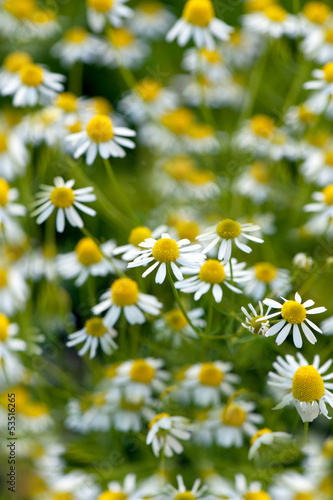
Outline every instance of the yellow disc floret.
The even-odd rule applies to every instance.
[[[206,59],[209,63],[214,64],[215,64],[221,61],[222,58],[218,51],[214,50],[202,49],[200,51],[200,55]]]
[[[63,187],[55,187],[51,193],[50,198],[52,204],[58,208],[67,208],[73,205],[73,204],[75,197],[73,190],[71,188]]]
[[[323,448],[323,454],[324,456],[329,458],[333,458],[333,437],[329,437],[324,443]]]
[[[281,309],[281,313],[284,320],[285,319],[288,323],[295,324],[299,324],[303,322],[305,320],[306,316],[306,310],[304,306],[293,300],[289,300],[284,303]]]
[[[193,221],[192,221],[181,220],[177,222],[176,226],[179,238],[182,239],[188,239],[192,242],[194,242],[196,238],[199,234],[199,228],[197,223]]]
[[[174,262],[179,256],[179,249],[178,245],[176,241],[170,238],[161,238],[154,244],[152,252],[153,257],[159,262],[168,263]]]
[[[105,13],[106,12],[112,7],[113,1],[114,0],[87,0],[87,6],[101,13]]]
[[[265,491],[261,490],[262,491],[254,492],[249,492],[244,495],[244,500],[271,500],[271,497]]]
[[[126,500],[127,496],[126,494],[120,491],[104,491],[98,498],[98,500]]]
[[[214,259],[208,259],[201,267],[199,273],[199,279],[207,283],[214,284],[218,284],[224,281],[225,277],[225,272],[224,267],[218,260]]]
[[[88,237],[84,237],[76,244],[75,250],[78,259],[80,263],[87,267],[100,262],[102,258],[102,254],[98,246],[92,239]]]
[[[328,29],[326,32],[325,37],[325,41],[328,43],[333,44],[333,29]]]
[[[83,42],[86,38],[87,36],[87,32],[84,28],[77,26],[78,27],[75,26],[67,30],[64,35],[64,39],[69,42],[75,44],[79,44]]]
[[[315,120],[316,116],[303,104],[302,103],[299,107],[299,118],[301,122],[307,125],[311,123]]]
[[[6,286],[7,284],[7,274],[5,269],[1,268],[0,269],[0,288],[2,288]]]
[[[247,416],[246,412],[234,403],[231,403],[227,405],[223,411],[222,416],[222,420],[225,425],[231,426],[238,427],[242,426],[245,421]]]
[[[77,99],[76,95],[70,92],[63,92],[58,95],[56,102],[57,106],[62,109],[68,113],[74,112],[76,109],[76,103]]]
[[[153,425],[157,422],[161,420],[161,419],[166,417],[168,418],[171,416],[168,413],[164,412],[158,414],[149,422],[148,427],[150,429],[151,429]]]
[[[333,83],[333,62],[330,62],[326,64],[322,69],[324,73],[324,77],[327,83]]]
[[[98,337],[98,338],[103,336],[107,331],[107,329],[104,325],[102,318],[98,317],[94,317],[86,321],[85,326],[86,331],[89,336]]]
[[[138,297],[139,291],[137,283],[133,280],[129,278],[120,278],[115,280],[111,287],[111,294],[112,300],[116,305],[121,307],[128,306],[136,304]]]
[[[108,30],[107,35],[110,41],[114,46],[119,47],[125,47],[129,45],[134,41],[134,37],[132,33],[127,29],[123,28],[116,28],[118,29],[113,28]]]
[[[225,239],[234,239],[238,237],[241,233],[241,227],[239,223],[238,222],[231,219],[225,219],[218,223],[216,230],[217,233],[220,238]]]
[[[162,118],[162,124],[170,130],[175,134],[178,135],[187,133],[189,127],[194,121],[194,117],[193,112],[188,109],[184,107],[181,107],[169,113],[165,114]]]
[[[22,20],[24,19],[31,18],[31,15],[36,8],[36,4],[35,0],[7,0],[3,5],[5,9],[18,19]]]
[[[267,433],[272,434],[272,433],[271,429],[267,428],[263,428],[255,433],[250,440],[250,445],[252,446],[256,440],[262,436],[262,435],[267,434]]]
[[[5,341],[8,335],[8,328],[10,324],[10,322],[8,318],[2,313],[0,313],[0,341]]]
[[[268,168],[264,163],[260,162],[255,162],[252,164],[251,171],[252,175],[255,179],[257,182],[265,184],[269,182],[271,176]]]
[[[333,166],[333,151],[328,151],[325,156],[325,164],[331,166]]]
[[[313,1],[306,3],[306,4],[303,9],[303,13],[311,22],[316,24],[320,24],[324,23],[330,14],[330,10],[328,6],[322,2]]]
[[[333,184],[330,185],[325,187],[322,192],[323,192],[324,196],[325,202],[327,205],[333,205]]]
[[[311,365],[301,366],[295,373],[292,383],[292,391],[293,397],[301,402],[311,403],[320,399],[324,396],[325,392],[324,382],[321,376],[318,372],[316,368]]]
[[[203,27],[207,26],[214,17],[214,9],[211,0],[188,0],[184,8],[183,12],[183,16],[188,23],[198,26]]]
[[[64,492],[59,492],[58,494],[57,492],[53,498],[55,500],[74,500],[72,494]]]
[[[297,493],[295,497],[294,496],[294,500],[314,500],[314,498],[312,494],[306,493]]]
[[[264,282],[265,283],[269,283],[276,277],[277,271],[277,267],[272,264],[268,262],[262,262],[254,265],[255,273],[256,278],[260,281]]]
[[[138,359],[133,362],[132,368],[130,374],[131,379],[136,382],[145,383],[150,383],[154,377],[155,373],[155,372],[154,368],[149,365],[144,359]]]
[[[196,168],[195,164],[193,160],[184,156],[180,156],[175,158],[164,163],[163,168],[171,177],[177,181],[182,181],[188,178],[188,175]]]
[[[192,494],[190,490],[185,490],[187,491],[176,494],[173,500],[196,500],[196,499],[195,495]]]
[[[5,134],[0,133],[0,154],[7,150],[7,138]]]
[[[128,241],[134,246],[139,247],[140,242],[141,243],[145,241],[144,240],[151,237],[151,233],[150,229],[144,226],[139,226],[131,230]]]
[[[287,11],[282,7],[278,5],[269,5],[264,11],[265,15],[271,20],[278,23],[284,21],[287,15]]]
[[[87,126],[87,133],[92,140],[96,143],[101,143],[109,141],[113,136],[113,127],[111,119],[106,115],[97,115],[91,119]]]
[[[274,130],[275,126],[275,124],[274,120],[270,117],[266,115],[260,114],[258,114],[253,117],[251,121],[251,126],[254,133],[260,137],[267,138],[271,135]]]
[[[24,52],[11,52],[5,59],[3,64],[7,70],[13,73],[17,72],[24,66],[32,62],[32,58],[31,57],[28,53]]]
[[[21,80],[24,85],[32,87],[36,87],[42,84],[43,82],[43,70],[40,66],[33,64],[25,64],[20,70],[20,74]]]
[[[138,93],[143,100],[148,102],[152,101],[156,98],[162,87],[160,83],[153,79],[149,78],[145,78],[137,83],[135,87],[136,92]]]
[[[0,206],[2,207],[6,206],[6,205],[8,201],[8,195],[10,190],[10,186],[9,185],[4,179],[0,178]]]
[[[201,384],[206,385],[213,387],[216,387],[220,385],[223,380],[224,376],[223,372],[219,369],[215,367],[214,363],[210,362],[202,363],[202,367],[199,375],[199,379]]]
[[[166,314],[166,318],[165,318],[167,323],[172,329],[176,330],[180,330],[184,328],[188,323],[185,317],[182,312],[178,309],[172,309]]]

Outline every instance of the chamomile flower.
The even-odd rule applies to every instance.
[[[10,266],[7,261],[0,264],[0,311],[9,316],[11,316],[17,312],[25,309],[26,303],[30,294],[30,290],[22,273],[13,266]]]
[[[104,160],[111,156],[123,158],[125,155],[124,147],[132,149],[135,148],[135,143],[127,137],[134,137],[137,133],[125,127],[114,127],[111,119],[106,115],[95,115],[89,122],[84,131],[69,135],[66,140],[72,151],[75,160],[85,153],[87,165],[92,165],[98,153]]]
[[[291,290],[290,273],[288,270],[278,268],[270,262],[258,262],[251,268],[248,271],[251,277],[245,286],[244,293],[257,301],[261,300],[269,292],[276,296],[277,295],[285,294]]]
[[[192,37],[195,44],[200,48],[204,47],[210,50],[214,48],[215,42],[214,38],[221,40],[228,40],[230,35],[233,31],[233,28],[215,17],[214,7],[210,0],[187,0],[182,13],[182,16],[169,31],[166,36],[166,41],[171,42],[176,39],[179,45],[183,46],[187,44]]]
[[[258,243],[263,243],[262,239],[247,233],[256,232],[260,230],[260,227],[251,223],[241,224],[234,220],[230,219],[224,219],[216,225],[210,227],[202,234],[197,237],[197,240],[204,243],[209,242],[209,244],[204,248],[203,253],[206,254],[218,245],[219,245],[218,254],[218,259],[226,262],[230,261],[233,241],[237,247],[242,251],[246,253],[251,253],[252,249],[241,240],[245,239]]]
[[[234,67],[241,69],[251,67],[253,63],[265,48],[262,44],[261,36],[257,33],[251,30],[248,30],[244,28],[235,28],[235,31],[230,36],[229,40],[224,43],[222,48],[222,52],[226,60],[226,62]]]
[[[13,95],[13,106],[22,107],[26,106],[33,107],[39,103],[43,105],[47,104],[55,97],[57,93],[63,91],[64,87],[62,82],[66,79],[64,75],[56,73],[52,73],[43,66],[32,63],[27,63],[22,66],[18,72],[16,78],[11,80],[2,91],[3,95]]]
[[[291,106],[286,112],[285,121],[288,126],[295,132],[304,132],[305,129],[314,124],[316,120],[316,114],[314,110],[310,100],[295,106]]]
[[[333,95],[333,62],[329,62],[320,69],[317,69],[312,72],[312,76],[316,79],[307,82],[302,86],[306,89],[315,91],[315,95],[321,96],[322,98],[326,98],[327,103]]]
[[[158,1],[154,0],[141,0],[136,7],[134,11],[134,14],[130,20],[130,25],[132,29],[137,35],[154,40],[159,38],[164,35],[174,21],[174,15],[168,11],[165,5]]]
[[[247,14],[243,17],[243,24],[248,30],[263,35],[267,35],[275,39],[281,38],[283,36],[294,38],[298,35],[300,30],[297,18],[288,12],[281,6],[274,3],[269,5],[261,11],[254,12]]]
[[[318,307],[311,309],[307,309],[314,305],[314,301],[310,299],[302,304],[302,300],[299,294],[296,291],[295,300],[288,300],[281,297],[284,302],[283,304],[268,298],[262,302],[273,309],[278,309],[280,311],[264,315],[264,319],[270,319],[281,315],[282,319],[278,321],[275,325],[271,326],[266,335],[268,337],[278,334],[276,340],[277,345],[281,345],[286,339],[292,328],[293,340],[294,344],[297,348],[301,348],[303,344],[300,327],[301,327],[304,335],[311,344],[315,344],[317,340],[315,336],[309,327],[318,332],[322,333],[321,329],[316,325],[307,317],[308,315],[319,314],[326,311],[326,307]]]
[[[131,261],[136,257],[142,252],[142,248],[140,248],[140,244],[147,238],[157,238],[161,236],[167,229],[166,225],[162,225],[151,231],[147,226],[138,226],[132,229],[129,235],[128,240],[128,244],[117,247],[113,250],[113,255],[118,255],[123,254],[122,259],[126,261]]]
[[[159,284],[163,283],[166,277],[168,265],[175,277],[179,280],[183,280],[183,275],[177,264],[193,268],[205,260],[205,255],[194,251],[202,247],[199,245],[190,245],[189,239],[184,239],[177,241],[171,238],[168,233],[163,233],[161,238],[157,240],[153,238],[148,238],[140,244],[140,247],[148,250],[142,250],[141,254],[132,262],[128,264],[129,268],[144,266],[151,264],[147,270],[143,273],[142,277],[146,277],[153,271],[158,268],[155,278],[155,282]]]
[[[234,487],[226,483],[221,482],[218,489],[220,497],[227,496],[228,500],[271,500],[270,496],[267,492],[263,490],[260,482],[256,481],[252,482],[248,484],[246,479],[243,474],[235,474],[235,485]]]
[[[186,293],[194,293],[194,300],[196,301],[211,290],[214,300],[218,303],[222,302],[223,294],[223,284],[233,292],[239,294],[243,292],[232,283],[240,284],[250,279],[248,271],[244,270],[246,263],[239,263],[233,257],[230,261],[226,262],[215,259],[208,259],[201,265],[190,268],[185,267],[181,269],[184,274],[193,274],[194,276],[187,278],[182,281],[176,282],[175,287]]]
[[[13,84],[15,85],[20,75],[20,71],[25,65],[33,63],[32,57],[26,52],[18,51],[20,52],[12,52],[5,57],[3,64],[0,70],[0,95],[6,95],[6,90],[7,86],[11,87]]]
[[[255,309],[253,305],[249,303],[248,306],[250,312],[247,311],[245,307],[241,307],[241,310],[245,316],[245,323],[242,323],[242,325],[245,329],[249,330],[252,334],[264,336],[270,328],[270,324],[268,320],[264,319],[265,314],[264,315],[263,305],[261,301],[259,301],[259,314]],[[266,314],[269,314],[270,307],[266,310]]]
[[[275,409],[280,409],[290,404],[294,405],[303,422],[311,422],[321,414],[328,418],[327,403],[333,408],[333,394],[328,390],[333,388],[333,383],[326,380],[333,380],[333,373],[323,375],[330,367],[332,363],[332,359],[329,360],[320,367],[320,359],[319,355],[315,355],[312,365],[299,353],[297,353],[298,361],[292,355],[287,355],[285,360],[279,355],[273,365],[277,373],[273,372],[269,372],[268,379],[268,384],[273,387],[279,390],[283,390],[287,392]]]
[[[100,41],[94,36],[89,33],[81,26],[73,26],[65,32],[62,39],[61,39],[52,47],[51,52],[54,57],[59,58],[64,67],[72,67],[78,60],[86,64],[90,64],[96,62],[100,46]]]
[[[89,26],[94,31],[98,33],[102,32],[106,24],[109,23],[113,26],[118,27],[122,25],[125,19],[129,18],[134,14],[131,8],[124,4],[128,2],[128,0],[87,0],[87,17]]]
[[[106,398],[111,404],[111,409],[110,413],[111,421],[111,426],[118,431],[123,433],[127,433],[131,431],[138,432],[142,430],[147,422],[148,422],[154,417],[155,413],[151,406],[156,406],[156,402],[152,399],[146,398],[137,399],[134,402],[125,398],[124,395],[118,392],[112,393]]]
[[[211,50],[194,48],[191,48],[185,51],[182,63],[183,68],[191,73],[205,75],[210,80],[217,82],[223,80],[231,75],[230,71],[225,64],[224,58],[221,48],[216,48]]]
[[[65,227],[65,220],[66,218],[72,227],[83,227],[83,222],[79,214],[76,209],[77,209],[91,216],[96,216],[96,211],[84,205],[85,202],[91,202],[96,200],[96,195],[92,193],[94,187],[89,187],[73,190],[75,180],[64,181],[63,177],[54,177],[54,186],[40,185],[42,191],[36,195],[37,199],[34,204],[37,208],[32,212],[31,216],[37,216],[36,223],[41,224],[52,214],[55,209],[57,210],[56,221],[56,228],[59,233],[63,232]]]
[[[6,358],[11,356],[12,353],[24,351],[27,349],[27,345],[25,341],[21,339],[15,338],[19,332],[19,327],[17,323],[11,323],[10,319],[4,314],[0,312],[0,370],[2,369],[1,362],[6,362]]]
[[[233,384],[239,382],[239,376],[230,372],[233,366],[232,363],[219,361],[200,363],[191,366],[185,370],[183,379],[181,385],[185,390],[189,391],[194,403],[201,407],[204,407],[220,403],[222,394],[229,396],[233,395],[234,389]]]
[[[124,264],[118,260],[114,262],[109,260],[115,247],[115,242],[111,240],[98,246],[94,240],[88,237],[83,237],[76,245],[74,251],[57,257],[58,270],[60,275],[66,279],[71,279],[76,278],[75,285],[79,287],[87,280],[89,276],[105,276],[111,273],[115,274],[120,270],[124,270]]]
[[[328,232],[329,236],[333,234],[333,184],[330,184],[321,191],[313,192],[312,197],[315,202],[308,204],[304,206],[304,211],[317,214],[312,219],[310,223],[315,229],[317,233],[320,232]]]
[[[313,33],[317,33],[324,27],[330,24],[332,20],[332,12],[328,5],[321,1],[308,1],[304,6],[299,16],[301,21],[301,26],[303,34],[306,37]]]
[[[123,27],[121,28],[109,28],[106,33],[106,37],[102,42],[101,50],[99,55],[100,63],[104,66],[111,68],[123,67],[132,69],[136,69],[140,67],[150,52],[150,47],[146,42],[138,38],[128,27]]]
[[[168,484],[165,489],[165,496],[166,500],[175,500],[181,498],[187,498],[193,500],[211,500],[212,496],[205,493],[207,489],[207,485],[201,485],[201,479],[196,479],[191,490],[188,490],[185,485],[184,481],[181,475],[177,475],[176,480],[177,478],[177,488],[174,488],[172,485]]]
[[[99,392],[85,393],[79,397],[81,399],[69,399],[65,409],[65,424],[66,428],[78,433],[87,434],[92,431],[106,432],[110,430],[111,424],[111,404],[106,401],[106,395],[105,391],[97,391]]]
[[[292,437],[290,434],[283,432],[274,432],[268,428],[262,428],[254,434],[251,438],[250,443],[250,447],[248,456],[249,460],[253,459],[259,452],[260,448],[264,445],[271,447],[274,443],[279,442],[284,442],[288,440]]]
[[[323,334],[328,335],[333,335],[333,316],[331,316],[323,321],[320,326],[322,330]]]
[[[289,470],[276,477],[270,490],[273,498],[282,498],[286,500],[293,500],[299,498],[316,498],[318,491],[318,484],[313,474],[307,476],[298,472],[291,470]]]
[[[11,188],[5,179],[0,178],[0,226],[5,226],[10,225],[13,217],[24,216],[26,213],[26,208],[22,205],[15,202],[19,196],[19,191],[15,188]]]
[[[158,300],[156,297],[139,292],[139,288],[137,282],[129,278],[119,278],[112,283],[110,290],[105,291],[101,296],[101,302],[92,308],[93,314],[99,314],[107,310],[104,320],[105,324],[109,327],[113,327],[117,321],[122,311],[129,324],[143,324],[146,320],[144,313],[154,316],[158,316],[163,305]]]
[[[315,61],[320,64],[324,64],[328,62],[333,60],[333,23],[325,25],[318,29],[312,31],[306,35],[300,46],[301,49],[304,53],[307,58]]]
[[[94,358],[96,354],[99,344],[104,352],[109,355],[118,348],[117,344],[112,340],[117,336],[117,332],[112,328],[106,326],[102,318],[98,317],[93,317],[85,322],[84,327],[78,331],[73,333],[68,336],[69,340],[66,344],[69,347],[85,342],[83,346],[78,352],[78,356],[84,356],[89,350],[89,359]]]
[[[179,416],[171,416],[167,413],[159,413],[150,421],[148,426],[149,430],[147,435],[146,444],[148,445],[152,444],[152,449],[155,456],[159,456],[161,452],[167,457],[171,457],[175,454],[179,454],[183,452],[183,447],[179,440],[188,440],[191,436],[189,429],[189,421],[187,418]]]
[[[235,181],[234,186],[234,190],[238,193],[247,198],[250,198],[255,205],[261,205],[273,195],[272,180],[272,176],[269,168],[264,162],[256,161],[251,166],[246,167],[239,177]]]
[[[198,338],[197,334],[189,324],[183,313],[177,308],[169,310],[162,318],[157,319],[154,323],[154,329],[156,332],[156,340],[161,341],[170,340],[173,346],[174,347],[178,347],[182,344],[183,340],[189,340]],[[205,328],[207,322],[202,318],[204,315],[204,308],[195,308],[187,313],[190,320],[193,325],[198,328]]]

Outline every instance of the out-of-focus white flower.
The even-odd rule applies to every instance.
[[[132,16],[133,12],[131,8],[124,4],[128,2],[128,0],[87,0],[87,16],[89,25],[92,30],[98,33],[102,32],[106,24],[109,23],[113,26],[117,27],[121,26],[124,21]]]
[[[73,26],[64,33],[63,38],[56,42],[56,44],[52,47],[51,52],[54,57],[59,58],[64,67],[72,67],[78,60],[86,64],[91,64],[97,61],[100,48],[100,40],[86,31],[82,26]]]
[[[87,320],[83,328],[78,331],[73,333],[68,336],[69,340],[66,344],[69,348],[80,343],[84,342],[83,347],[78,352],[79,356],[84,356],[88,351],[90,352],[89,357],[91,359],[95,357],[99,345],[106,354],[110,355],[115,350],[119,348],[113,339],[117,336],[117,332],[112,328],[106,326],[101,317],[94,317],[88,320]]]
[[[259,301],[270,291],[274,296],[278,295],[285,294],[291,290],[291,282],[290,272],[285,269],[278,268],[270,262],[259,262],[248,270],[250,277],[248,281],[245,285],[244,292],[247,295],[251,296],[254,300]]]
[[[249,460],[253,459],[259,452],[262,445],[271,446],[276,442],[283,442],[288,440],[292,437],[290,434],[283,432],[274,432],[268,428],[261,429],[252,436],[250,442],[250,448],[248,456]]]
[[[154,40],[159,38],[164,35],[174,21],[175,18],[173,14],[167,10],[166,6],[158,1],[152,0],[143,0],[135,7],[134,14],[130,20],[130,25],[132,29],[137,35]]]
[[[161,453],[167,457],[182,453],[183,447],[179,440],[188,440],[191,436],[189,429],[189,421],[187,418],[179,416],[171,416],[167,413],[161,413],[156,415],[150,422],[146,441],[147,445],[152,445],[153,452],[155,456],[159,456]]]

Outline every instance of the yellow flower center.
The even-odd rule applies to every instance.
[[[193,171],[188,173],[187,177],[186,175],[186,180],[192,184],[201,185],[211,182],[215,181],[215,176],[213,172],[206,170],[208,171],[199,170],[195,170]]]
[[[70,92],[64,92],[60,94],[59,95],[56,102],[57,106],[62,109],[68,113],[74,112],[76,109],[76,103],[77,99],[76,95]]]
[[[333,62],[329,62],[331,63],[328,63],[322,68],[324,72],[324,76],[325,80],[329,83],[333,83]]]
[[[80,132],[82,130],[81,125],[82,124],[78,121],[71,125],[67,125],[67,128],[69,132],[73,134],[76,133]]]
[[[154,368],[149,365],[144,359],[138,359],[133,362],[132,368],[130,374],[132,380],[136,382],[145,383],[150,383],[154,377],[155,373],[155,372]]]
[[[150,430],[154,424],[160,420],[165,417],[170,417],[169,413],[163,412],[158,414],[149,422],[148,427]]]
[[[263,11],[264,11],[267,6],[274,4],[276,0],[248,0],[250,1],[246,2],[245,7],[248,12]]]
[[[98,500],[126,500],[127,496],[126,494],[120,491],[104,491],[98,498]]]
[[[188,23],[198,26],[203,27],[207,26],[214,17],[214,9],[212,4],[210,0],[188,0],[184,8],[183,12],[183,16]]]
[[[325,159],[325,164],[331,166],[333,166],[333,151],[330,151],[326,154]]]
[[[43,83],[43,70],[40,66],[33,64],[25,64],[20,70],[20,75],[22,83],[27,86],[36,87]]]
[[[175,495],[174,500],[196,500],[195,494],[194,496],[191,492],[192,491],[187,490],[184,492],[182,492]]]
[[[122,28],[113,29],[115,28],[108,30],[107,35],[110,41],[114,46],[119,47],[124,47],[130,45],[134,40],[134,36],[128,29]]]
[[[250,440],[250,445],[252,446],[256,440],[262,436],[263,435],[268,433],[272,433],[272,431],[268,428],[263,428],[255,433]]]
[[[144,240],[151,237],[151,232],[147,227],[143,226],[139,226],[131,230],[128,242],[134,246],[139,247],[140,242],[141,243],[145,241]]]
[[[162,120],[162,124],[170,130],[177,135],[183,134],[187,132],[189,127],[194,121],[194,116],[192,111],[184,107],[181,107],[163,116]]]
[[[300,492],[299,494],[298,492],[294,498],[294,500],[314,500],[314,496],[308,493],[302,493]]]
[[[319,147],[323,147],[327,142],[330,136],[327,132],[323,130],[318,130],[320,131],[310,131],[307,135],[307,139],[309,143],[315,146]]]
[[[64,36],[65,40],[66,40],[71,43],[79,44],[85,40],[87,35],[87,31],[84,28],[80,27],[73,27],[71,28],[65,32]]]
[[[113,0],[87,0],[88,7],[89,7],[99,12],[104,13],[108,11],[112,6],[113,2]]]
[[[138,411],[142,408],[143,404],[143,402],[142,400],[136,403],[131,402],[126,400],[123,398],[122,398],[120,403],[120,407],[125,410],[133,411],[137,412]]]
[[[41,25],[51,21],[56,20],[56,15],[51,9],[45,10],[40,9],[36,9],[32,14],[31,16],[31,20],[35,23],[37,23]]]
[[[17,72],[24,66],[32,62],[32,58],[31,57],[28,53],[24,52],[13,52],[6,57],[3,63],[7,70],[13,73]]]
[[[189,127],[186,133],[190,137],[196,139],[203,139],[207,137],[211,136],[215,133],[214,132],[211,126],[207,124],[194,123],[189,126]]]
[[[271,500],[271,497],[264,491],[262,490],[258,492],[249,492],[244,495],[244,500]]]
[[[13,108],[10,106],[6,106],[6,104],[2,110],[2,111],[4,115],[5,119],[10,127],[13,127],[20,123],[23,117],[23,112],[17,108]]]
[[[138,297],[139,292],[137,283],[133,280],[129,278],[120,278],[115,280],[111,287],[111,294],[112,300],[116,305],[121,307],[128,306],[136,304]]]
[[[225,274],[224,267],[218,260],[214,259],[209,259],[200,267],[199,278],[200,280],[211,284],[217,284],[223,282],[225,278]]]
[[[90,138],[96,143],[101,143],[109,141],[113,136],[113,127],[111,119],[106,115],[97,115],[91,119],[87,126],[87,132]]]
[[[55,500],[73,500],[73,496],[69,493],[64,492],[60,493],[55,494],[54,499]]]
[[[36,4],[34,0],[7,0],[4,4],[4,8],[9,12],[15,17],[20,20],[30,18],[33,11],[34,11]]]
[[[144,1],[140,3],[138,8],[144,12],[149,15],[152,15],[161,10],[163,6],[160,2],[150,1]]]
[[[93,100],[93,107],[94,107],[97,114],[108,115],[112,112],[112,107],[110,103],[106,98],[102,97],[95,97]]]
[[[206,385],[210,386],[215,387],[219,386],[223,380],[224,376],[223,372],[217,368],[215,366],[212,362],[205,362],[207,363],[203,363],[199,376],[199,380],[202,385]]]
[[[144,101],[152,101],[156,98],[162,87],[160,83],[153,79],[149,78],[145,78],[137,83],[135,87],[136,92],[137,92]]]
[[[271,20],[275,22],[283,22],[287,15],[287,11],[285,9],[278,5],[271,5],[267,7],[266,7],[264,11],[265,15]]]
[[[73,190],[71,188],[63,187],[55,187],[51,193],[50,198],[52,204],[58,208],[67,208],[73,205],[73,204],[75,197]]]
[[[235,30],[235,31],[230,34],[230,41],[233,45],[237,46],[240,45],[241,39],[242,39],[241,35],[241,31],[238,29]]]
[[[264,184],[269,182],[270,180],[270,173],[268,168],[264,163],[260,162],[256,162],[252,164],[251,170],[252,176],[259,182]]]
[[[309,111],[307,107],[303,104],[302,103],[299,107],[299,118],[301,122],[307,125],[313,122],[315,118],[315,115]]]
[[[179,181],[185,180],[188,176],[190,172],[192,172],[195,168],[195,164],[192,159],[185,157],[177,157],[167,162],[163,165],[163,169],[172,177],[176,180]]]
[[[90,319],[86,321],[85,326],[88,335],[91,336],[100,338],[101,337],[107,332],[107,328],[104,326],[102,318],[96,317]]]
[[[253,317],[250,323],[250,327],[251,326],[253,330],[253,334],[260,335],[258,334],[262,335],[263,334],[260,330],[262,326],[263,322],[267,321],[265,320],[261,321],[259,320],[263,317],[261,316],[257,316]]]
[[[85,237],[80,240],[75,247],[75,251],[77,254],[78,259],[80,263],[87,267],[100,262],[102,258],[102,254],[97,244],[89,237]]]
[[[275,278],[277,273],[277,267],[268,262],[262,262],[254,265],[255,273],[257,279],[265,283],[269,283]]]
[[[330,475],[323,479],[320,486],[320,491],[326,495],[328,499],[330,497],[333,498],[333,474]]]
[[[332,184],[324,188],[322,192],[323,192],[325,200],[325,203],[328,205],[333,205],[333,184]]]
[[[295,373],[292,383],[292,391],[293,397],[301,402],[309,403],[320,399],[324,395],[325,391],[324,383],[322,377],[315,368],[311,364],[306,366],[301,366]]]
[[[241,233],[241,227],[239,223],[231,219],[225,219],[218,223],[216,230],[217,233],[220,238],[229,240],[230,239],[234,239],[238,237]]]
[[[0,341],[5,341],[8,335],[8,328],[10,324],[10,322],[8,318],[2,313],[0,313]]]
[[[188,323],[185,317],[182,312],[178,309],[171,309],[166,315],[166,321],[169,326],[175,330],[180,330],[184,328]]]
[[[0,206],[5,207],[8,201],[8,195],[10,188],[9,184],[3,179],[0,178]]]
[[[326,31],[325,37],[325,41],[328,43],[333,44],[333,29],[330,29]]]
[[[318,2],[314,1],[315,2],[309,2],[304,6],[303,11],[304,15],[313,23],[320,24],[324,23],[330,14],[330,10],[328,6],[322,2]]]
[[[6,286],[7,284],[7,274],[5,269],[1,269],[0,267],[0,288],[2,288]]]
[[[329,458],[333,458],[333,438],[331,437],[325,441],[323,448],[323,454],[324,456]]]
[[[285,302],[282,307],[281,310],[282,317],[289,323],[294,324],[299,324],[303,322],[305,320],[306,316],[306,310],[304,306],[293,300],[288,300],[290,301]]]
[[[270,117],[266,115],[260,114],[258,114],[253,117],[251,121],[251,126],[254,133],[260,137],[267,138],[271,135],[274,130],[275,126],[275,124],[274,120]]]
[[[192,242],[194,242],[196,238],[199,234],[199,228],[196,222],[192,221],[188,221],[183,220],[179,221],[178,221],[176,226],[177,228],[178,235],[180,239],[188,239]]]
[[[23,408],[21,408],[21,412],[25,415],[31,417],[38,417],[40,416],[49,414],[49,410],[47,406],[43,403],[36,402],[34,401],[30,401],[32,402],[27,402]]]
[[[221,61],[221,57],[219,53],[215,50],[213,50],[201,49],[200,52],[201,56],[203,56],[209,63],[214,64],[215,64]]]
[[[154,244],[152,252],[153,257],[159,262],[168,263],[174,262],[179,256],[179,248],[176,241],[170,238],[161,238]]]
[[[234,403],[231,403],[227,405],[223,411],[222,416],[222,420],[225,425],[234,426],[234,427],[238,427],[242,426],[245,421],[247,416],[246,412],[239,407]]]

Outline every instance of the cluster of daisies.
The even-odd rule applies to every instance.
[[[172,5],[154,0],[92,0],[41,4],[35,0],[0,0],[0,28],[3,53],[0,75],[0,430],[7,434],[8,395],[15,395],[16,432],[20,444],[17,498],[39,500],[328,500],[333,498],[333,443],[331,419],[333,415],[333,313],[330,294],[333,264],[333,10],[328,1],[284,2],[284,7],[276,0],[246,0],[230,5],[208,0],[188,0]]]

